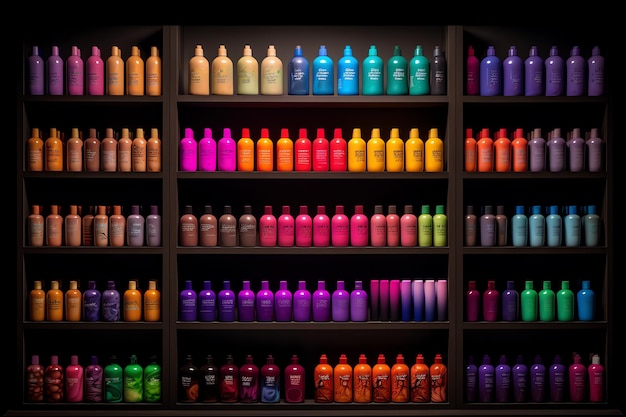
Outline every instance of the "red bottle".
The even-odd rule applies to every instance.
[[[225,364],[221,366],[219,374],[219,385],[220,401],[231,403],[239,401],[239,370],[238,366],[234,364],[232,355],[227,355]]]
[[[291,362],[284,370],[285,388],[285,401],[289,403],[299,403],[304,402],[305,394],[305,370],[299,363],[299,359],[297,355],[292,355]]]

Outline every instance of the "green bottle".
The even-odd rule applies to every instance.
[[[129,402],[131,403],[143,401],[143,381],[144,377],[143,373],[143,369],[137,362],[137,355],[131,355],[129,364],[124,368],[123,391],[124,402]]]
[[[150,360],[150,364],[147,365],[144,370],[144,378],[143,383],[144,393],[143,397],[145,402],[152,402],[150,403],[160,402],[162,397],[162,370],[161,365],[157,363],[157,358],[154,354]]]
[[[368,56],[362,61],[362,95],[384,95],[384,64],[382,59],[378,55],[376,45],[371,45],[369,49]]]
[[[417,45],[412,59],[409,64],[409,95],[426,95],[430,93],[430,63],[428,58],[423,55],[423,50],[421,45]]]
[[[525,281],[525,288],[520,295],[521,317],[522,321],[530,322],[532,321],[536,321],[538,317],[538,293],[534,290],[533,285],[533,281]]]
[[[435,214],[433,217],[433,242],[435,247],[442,247],[447,246],[447,217],[445,214],[444,205],[436,205]]]
[[[104,369],[104,386],[105,402],[121,402],[123,398],[123,368],[117,363],[118,359],[113,354],[110,358],[110,362]]]
[[[433,246],[433,218],[430,213],[430,209],[429,205],[422,205],[421,209],[421,213],[418,217],[418,246],[423,247],[428,247]]]
[[[574,293],[570,290],[569,285],[569,281],[565,280],[561,282],[561,290],[557,292],[556,296],[557,316],[557,321],[570,321],[574,320]]]
[[[551,282],[548,280],[543,280],[543,289],[538,293],[539,305],[539,321],[555,321],[555,294],[551,287]]]
[[[387,80],[387,95],[408,95],[408,84],[407,73],[408,71],[406,59],[402,56],[400,46],[396,45],[394,48],[393,54],[387,62],[386,76]]]

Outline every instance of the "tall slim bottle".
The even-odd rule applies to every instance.
[[[480,132],[476,143],[477,157],[477,170],[480,172],[492,172],[494,169],[494,151],[493,140],[490,136],[488,128],[483,128]]]
[[[548,166],[550,172],[561,172],[565,170],[566,160],[566,141],[561,135],[561,128],[555,128],[552,132],[552,134],[548,141],[546,141],[546,147],[549,165]]]
[[[496,138],[493,143],[494,165],[496,172],[507,172],[511,170],[511,142],[507,135],[507,130],[504,128],[500,128],[497,134]]]
[[[288,95],[308,95],[309,93],[310,75],[309,62],[307,58],[303,55],[303,51],[301,45],[297,45],[294,49],[294,54],[288,63]]]
[[[591,362],[588,368],[589,397],[589,401],[594,402],[600,402],[604,401],[605,393],[605,369],[600,360],[600,356],[597,354],[592,354]]]
[[[582,288],[577,292],[576,296],[577,314],[578,320],[585,321],[595,320],[595,294],[593,290],[590,286],[591,285],[589,280],[582,280]]]
[[[464,387],[465,401],[469,403],[476,402],[477,400],[477,376],[478,368],[474,362],[474,356],[470,354],[466,363],[464,371]]]
[[[430,95],[447,95],[447,62],[443,48],[435,45],[432,58],[430,61],[430,71],[429,75],[430,79]]]
[[[254,321],[255,317],[255,312],[256,308],[255,304],[256,300],[255,294],[250,288],[250,281],[246,280],[242,284],[242,288],[239,292],[236,297],[237,315],[238,321],[245,322],[250,322]],[[221,297],[219,297],[221,302]]]
[[[274,313],[276,321],[283,322],[288,322],[292,320],[293,310],[293,296],[292,292],[288,289],[288,285],[287,281],[283,280],[279,282],[279,289],[275,292],[274,297]]]
[[[101,161],[100,164],[102,171],[109,172],[116,172],[118,164],[117,158],[118,152],[118,142],[114,135],[114,132],[112,128],[106,128],[105,133],[105,137],[101,140],[100,149],[100,157]]]
[[[361,76],[361,95],[380,95],[384,94],[384,64],[382,59],[379,55],[375,45],[370,45],[367,56],[364,59],[361,64],[362,73]]]
[[[158,211],[158,206],[154,205],[150,205],[150,214],[146,216],[145,227],[146,237],[145,241],[147,246],[152,247],[156,247],[161,246],[161,217]]]
[[[477,290],[476,281],[472,280],[468,282],[468,286],[467,290],[465,294],[465,320],[469,322],[474,322],[479,320],[480,316],[480,307],[481,295],[479,290]]]
[[[29,320],[34,321],[40,322],[46,320],[46,312],[47,308],[46,301],[46,292],[43,290],[42,281],[36,280],[38,281],[34,281],[33,286],[29,294]]]
[[[40,172],[44,170],[44,142],[41,138],[41,132],[39,128],[31,128],[31,136],[27,142],[26,165],[28,171],[34,172],[36,171]],[[81,156],[81,163],[82,161],[82,154]]]
[[[477,56],[475,55],[475,51],[473,46],[469,44],[466,60],[466,75],[465,86],[466,94],[474,96],[479,95],[480,83],[480,63]]]
[[[536,205],[532,207],[532,214],[528,217],[529,239],[529,245],[532,247],[540,247],[545,245],[545,216],[541,213],[542,206]]]
[[[215,403],[219,401],[219,370],[214,361],[213,356],[209,354],[205,359],[205,363],[200,367],[199,372],[200,375],[199,380],[199,398],[202,402],[211,403]]]
[[[129,96],[143,96],[145,92],[145,63],[141,56],[140,50],[138,46],[131,46],[131,54],[126,61],[126,91]]]
[[[592,128],[589,137],[586,142],[587,168],[589,172],[601,172],[603,169],[603,154],[604,144],[602,139],[599,134],[599,128]]]

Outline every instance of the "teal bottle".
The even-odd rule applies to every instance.
[[[407,65],[407,61],[402,55],[400,46],[396,45],[393,50],[393,54],[387,62],[386,74],[387,82],[387,95],[408,95]]]
[[[543,289],[538,293],[539,321],[554,321],[556,317],[555,313],[555,309],[556,299],[555,292],[551,288],[551,281],[547,280],[543,280]]]
[[[337,64],[337,95],[358,95],[360,86],[359,79],[359,62],[353,55],[352,50],[350,45],[346,45],[344,49],[344,54]]]
[[[382,58],[378,56],[376,45],[371,45],[368,52],[368,56],[363,61],[361,66],[362,70],[362,77],[361,75],[362,84],[361,91],[362,95],[384,95],[384,64]]]
[[[335,81],[334,76],[334,62],[328,55],[327,49],[325,45],[321,45],[319,49],[318,56],[313,60],[312,67],[312,91],[313,95],[334,95],[334,85]]]
[[[157,362],[157,358],[154,354],[150,359],[150,363],[145,367],[143,375],[144,377],[143,387],[144,391],[143,397],[145,402],[154,403],[161,402],[162,394],[162,366]]]
[[[110,362],[104,369],[104,394],[105,402],[122,402],[123,398],[123,368],[118,363],[118,358],[113,354],[110,358]]]
[[[520,297],[520,301],[521,317],[522,321],[529,322],[536,321],[538,317],[538,295],[537,291],[533,287],[533,281],[527,280],[525,283],[525,289],[521,292]]]
[[[574,321],[574,293],[570,290],[569,285],[569,281],[565,280],[561,284],[561,288],[556,294],[557,321]]]
[[[528,220],[529,234],[529,243],[531,247],[540,247],[545,245],[545,232],[546,226],[545,217],[541,211],[542,207],[537,205],[532,207],[532,213]]]
[[[515,247],[520,247],[527,246],[528,242],[528,217],[524,213],[524,205],[517,205],[515,215],[511,219],[511,227],[512,245]]]
[[[568,214],[564,217],[563,221],[564,235],[565,246],[570,247],[576,247],[581,245],[581,220],[580,215],[577,214],[577,206],[571,204],[568,208]]]
[[[594,291],[590,287],[590,280],[582,280],[582,288],[577,292],[576,296],[576,300],[578,316],[578,320],[585,321],[590,321],[595,319],[595,295]]]
[[[423,55],[423,49],[421,45],[417,45],[414,52],[414,55],[409,64],[409,95],[428,95],[430,92],[430,63],[428,58]]]
[[[144,381],[143,368],[137,362],[137,356],[133,354],[130,358],[130,363],[124,368],[123,387],[123,396],[124,402],[132,403],[139,402],[143,402],[143,379]]]

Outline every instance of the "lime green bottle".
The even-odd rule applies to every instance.
[[[118,359],[113,354],[110,358],[110,362],[104,369],[104,391],[105,395],[104,397],[106,402],[122,402],[123,396],[123,368],[117,363]]]
[[[433,218],[430,212],[430,205],[422,205],[421,209],[421,213],[418,217],[418,246],[423,247],[428,247],[433,246]]]
[[[433,217],[433,243],[435,247],[443,247],[447,246],[447,217],[444,209],[444,205],[436,205],[435,211],[435,215]]]
[[[131,355],[129,364],[124,368],[123,389],[123,396],[124,402],[129,402],[131,403],[143,401],[143,381],[144,377],[143,373],[143,369],[137,362],[137,355]]]
[[[154,354],[150,359],[150,363],[145,367],[143,375],[143,397],[145,402],[155,403],[156,402],[160,402],[162,397],[162,370],[161,365],[157,363],[157,358]]]

